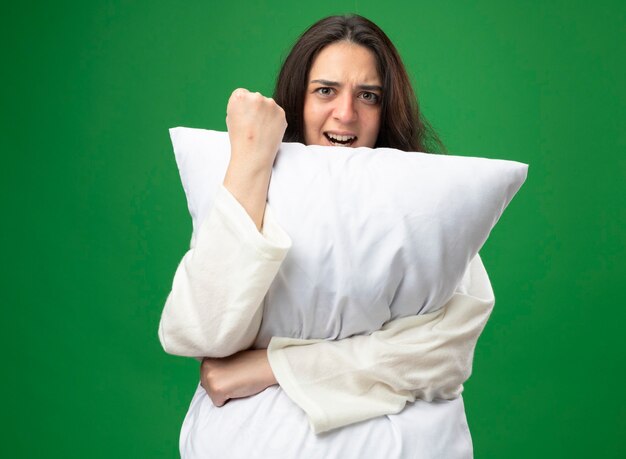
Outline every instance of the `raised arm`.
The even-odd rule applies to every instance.
[[[213,208],[192,239],[195,243],[183,258],[175,274],[171,292],[168,296],[159,325],[159,337],[165,352],[192,357],[224,357],[246,348],[252,344],[260,326],[262,310],[262,301],[291,244],[289,237],[275,222],[266,203],[272,166],[286,127],[284,111],[273,100],[240,88],[232,93],[227,106],[227,123],[231,146],[231,157],[222,188],[218,191]]]

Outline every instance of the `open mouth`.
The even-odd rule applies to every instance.
[[[324,135],[332,145],[337,146],[349,146],[353,144],[357,140],[357,136],[346,136],[324,133]]]

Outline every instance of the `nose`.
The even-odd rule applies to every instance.
[[[348,124],[355,121],[357,117],[357,112],[354,104],[354,100],[351,94],[346,91],[335,99],[336,104],[333,113],[333,117],[338,121],[344,124]]]

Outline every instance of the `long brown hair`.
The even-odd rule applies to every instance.
[[[376,57],[378,72],[381,78],[383,87],[380,130],[375,147],[389,147],[406,151],[439,152],[445,153],[446,149],[436,133],[422,114],[407,72],[395,47],[386,35],[376,24],[359,15],[343,15],[324,18],[315,23],[301,35],[286,58],[277,78],[273,99],[285,110],[288,125],[283,141],[304,143],[304,127],[303,116],[305,92],[308,85],[308,75],[314,59],[325,46],[338,41],[346,41],[366,47],[373,52]]]

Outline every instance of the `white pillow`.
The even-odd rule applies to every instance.
[[[263,320],[281,319],[287,307],[303,321],[294,320],[291,336],[307,338],[341,338],[379,328],[388,320],[436,310],[450,299],[472,258],[478,253],[503,211],[525,180],[528,166],[518,162],[480,158],[407,152],[389,149],[307,146],[297,143],[282,143],[274,166],[267,200],[278,222],[290,236],[293,244],[266,296]],[[179,127],[169,130],[195,231],[211,207],[215,194],[223,180],[230,156],[228,133]],[[316,313],[311,320],[311,307]]]

